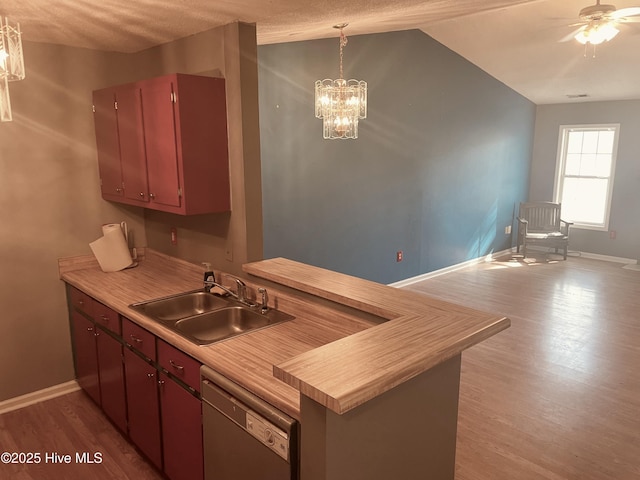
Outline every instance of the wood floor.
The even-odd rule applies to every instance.
[[[0,453],[5,452],[40,453],[40,463],[25,464],[0,462],[0,480],[73,480],[77,479],[108,480],[116,479],[147,480],[159,480],[163,478],[134,448],[106,418],[98,407],[81,391],[73,393],[15,411],[0,415]],[[54,463],[46,459],[45,454],[57,453],[61,456],[71,454],[71,463]],[[86,458],[101,460],[100,463],[82,464],[76,463],[76,452],[81,455],[85,452],[89,454]],[[31,460],[36,461],[32,455]]]
[[[506,260],[482,264],[415,284],[406,288],[488,311],[502,313],[511,319],[512,327],[463,353],[459,416],[456,480],[640,480],[640,271],[625,270],[620,264],[570,257],[566,262]]]
[[[565,262],[507,260],[485,263],[421,282],[405,288],[507,316],[512,320],[511,328],[463,353],[460,399],[456,480],[640,480],[640,271],[624,270],[620,264],[571,257]],[[75,452],[101,452],[103,463],[90,465],[7,465],[0,463],[0,479],[24,480],[111,479],[155,480],[162,478],[111,425],[85,395],[79,392],[0,416],[0,451],[33,452],[55,452],[75,456]]]

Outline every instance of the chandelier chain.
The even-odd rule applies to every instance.
[[[339,68],[339,77],[340,79],[344,79],[343,70],[343,50],[347,43],[347,38],[344,34],[343,31],[343,27],[340,27],[340,44],[339,42],[340,47],[339,52],[340,52],[339,57],[340,61]]]

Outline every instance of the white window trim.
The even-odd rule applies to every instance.
[[[564,152],[566,147],[567,137],[564,132],[571,129],[588,130],[598,130],[613,129],[615,132],[612,156],[611,173],[609,178],[605,212],[604,225],[599,225],[580,223],[573,223],[572,228],[601,231],[608,231],[613,190],[620,131],[620,123],[614,124],[588,124],[566,125],[560,125],[559,130],[559,136],[556,165],[554,188],[554,202],[559,203],[562,197],[561,180],[564,170],[564,163],[565,157]]]

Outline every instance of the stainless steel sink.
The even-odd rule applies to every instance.
[[[262,313],[260,306],[250,307],[229,297],[222,297],[203,291],[192,291],[185,293],[133,304],[128,307],[140,312],[170,329],[199,345],[206,345],[238,335],[280,323],[295,317],[274,309],[270,309]]]
[[[232,306],[177,321],[173,327],[176,331],[200,344],[207,344],[285,321],[294,317],[275,310],[271,310],[263,314],[248,307],[238,306]]]
[[[134,304],[130,307],[156,320],[165,321],[174,321],[229,306],[229,302],[223,298],[204,291],[192,291],[185,293]]]

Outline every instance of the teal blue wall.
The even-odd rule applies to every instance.
[[[313,87],[316,79],[338,77],[338,39],[332,39],[260,46],[258,50],[265,258],[281,256],[388,284],[511,247],[511,237],[504,234],[505,226],[513,224],[514,207],[527,198],[536,106],[424,33],[412,31],[350,37],[345,52],[345,77],[367,80],[369,88],[369,117],[361,122],[358,140],[322,140],[321,120],[314,118]],[[404,251],[404,262],[396,263],[396,251]]]

